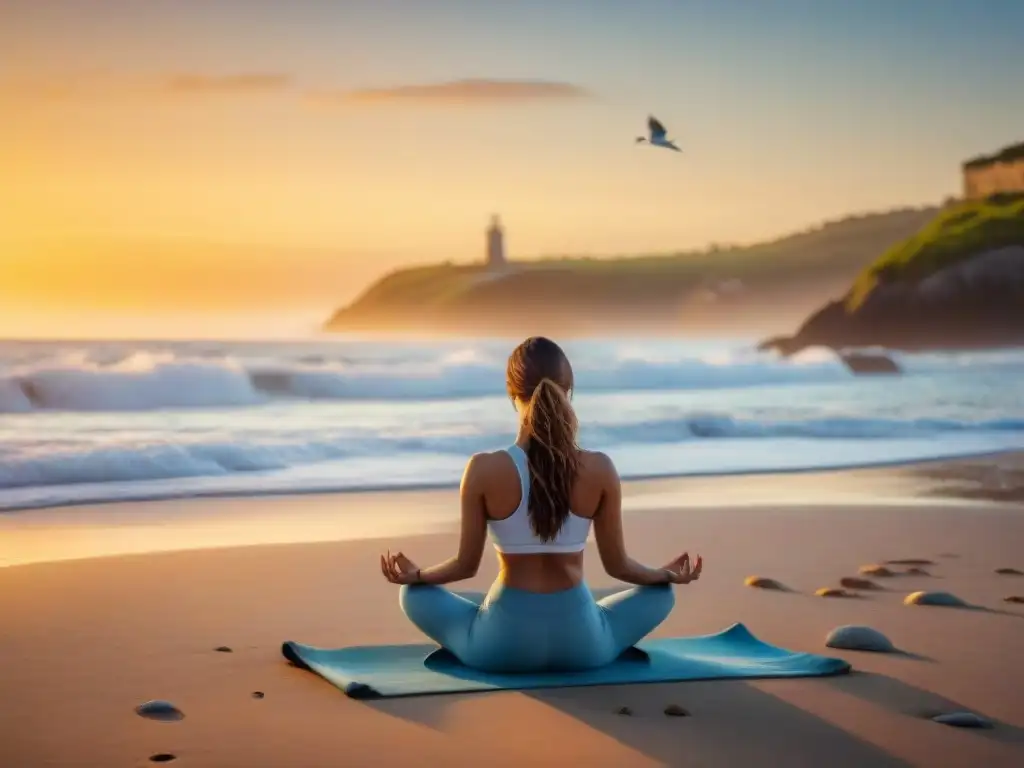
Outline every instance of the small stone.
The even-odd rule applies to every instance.
[[[1019,576],[1024,575],[1024,572],[1021,571],[1015,568],[1005,567],[1007,568],[1001,568],[995,569],[995,573],[1001,575],[1008,575]]]
[[[780,583],[772,579],[758,576],[750,576],[745,579],[745,586],[765,589],[780,590],[784,589]]]
[[[253,698],[258,699],[262,699],[265,697],[265,693],[261,691],[255,691],[251,694]]]
[[[1024,604],[1024,596],[1019,596],[1015,595],[1013,596],[1009,596],[1004,598],[1004,602],[1011,603],[1020,604]]]
[[[886,561],[886,564],[891,565],[917,566],[932,565],[936,564],[932,561],[927,559],[897,559]]]
[[[944,724],[956,727],[969,728],[992,728],[993,724],[990,720],[971,712],[955,712],[938,715],[933,717],[933,721]]]
[[[158,754],[151,755],[148,759],[152,762],[156,762],[160,763],[174,761],[177,757],[173,754],[169,753],[156,753]]]
[[[814,595],[821,597],[851,597],[851,594],[842,589],[827,587],[817,589]]]
[[[925,570],[921,568],[917,567],[912,567],[903,572],[905,575],[930,576],[931,574]]]
[[[878,577],[891,577],[895,575],[891,570],[882,565],[874,564],[862,566],[857,571],[862,575]]]
[[[853,577],[842,577],[840,581],[841,586],[848,589],[861,590],[875,590],[879,589],[878,585],[868,579],[864,579]]]
[[[825,645],[832,648],[885,653],[894,651],[895,649],[892,643],[884,634],[868,626],[852,625],[843,625],[832,630],[826,638]]]
[[[946,607],[962,607],[966,605],[964,601],[952,594],[947,592],[933,592],[919,591],[907,595],[903,601],[905,605],[943,606]]]
[[[616,714],[624,716],[633,716],[633,711],[629,706],[624,706],[617,710]]]
[[[140,716],[155,720],[166,721],[176,721],[184,718],[184,714],[170,702],[162,700],[151,700],[137,706],[136,711]]]
[[[666,716],[679,717],[685,717],[691,715],[687,710],[680,706],[675,704],[670,704],[664,709],[664,713]]]
[[[214,649],[216,652],[227,653],[232,653],[233,651],[231,647],[225,646],[220,646]]]

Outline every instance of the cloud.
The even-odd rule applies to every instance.
[[[292,76],[281,73],[244,73],[229,75],[217,75],[186,73],[169,76],[163,84],[163,90],[170,93],[188,95],[213,94],[238,94],[282,91],[288,89],[292,83]]]
[[[320,102],[359,105],[415,104],[434,105],[475,105],[545,101],[574,100],[591,98],[592,94],[585,88],[570,83],[533,80],[464,79],[440,83],[396,86],[388,88],[322,92],[313,96]]]
[[[214,74],[198,72],[184,72],[139,78],[98,74],[80,74],[14,81],[0,82],[0,96],[6,94],[35,100],[60,101],[77,98],[126,97],[138,98],[208,96],[214,97],[253,94],[295,93],[295,82],[292,74],[279,72],[243,72],[232,74]],[[348,90],[330,89],[307,94],[314,102],[329,105],[373,106],[399,104],[450,106],[468,106],[581,100],[593,98],[593,94],[585,88],[571,83],[540,80],[521,80],[480,78],[423,84],[411,84],[385,88]]]

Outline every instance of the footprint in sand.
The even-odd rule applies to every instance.
[[[1024,572],[1021,571],[1015,568],[999,568],[995,569],[995,573],[1001,575],[1005,575],[1020,576],[1024,575]]]
[[[867,579],[852,577],[844,577],[840,579],[840,584],[843,588],[855,590],[877,590],[882,589],[877,584]]]
[[[687,710],[680,706],[675,704],[670,704],[664,709],[664,713],[666,716],[677,717],[685,717],[691,715]]]
[[[933,561],[926,559],[917,559],[911,558],[909,559],[904,559],[886,560],[886,565],[916,566],[935,565]]]

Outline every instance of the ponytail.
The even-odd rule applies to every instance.
[[[576,442],[578,423],[576,416],[565,390],[549,378],[542,378],[535,388],[523,413],[523,423],[530,436],[527,454],[530,479],[529,518],[534,533],[543,541],[554,540],[569,514],[570,495],[579,471],[579,449]]]

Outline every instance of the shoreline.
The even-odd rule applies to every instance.
[[[1003,448],[976,452],[953,453],[909,460],[897,459],[876,462],[759,470],[728,470],[687,473],[683,472],[621,475],[623,484],[665,481],[792,476],[921,468],[920,476],[937,480],[951,479],[954,475],[963,480],[979,480],[979,473],[969,474],[953,466],[989,459],[998,467],[1005,462],[1012,466],[1011,473],[1021,487],[1014,486],[1009,494],[996,494],[986,488],[963,488],[960,496],[951,489],[944,495],[975,501],[1024,501],[1024,448]],[[203,489],[175,494],[152,492],[105,498],[101,497],[58,501],[46,500],[18,505],[0,506],[0,520],[9,515],[25,514],[35,511],[105,505],[118,505],[170,501],[232,499],[254,499],[329,495],[334,496],[425,492],[453,490],[459,487],[458,481],[450,482],[335,487],[319,486],[304,488],[265,489],[249,491]],[[70,484],[62,486],[29,486],[22,490],[34,488],[69,488]],[[134,482],[169,482],[163,479]]]
[[[34,564],[195,550],[246,548],[264,545],[301,545],[415,535],[454,534],[458,524],[458,487],[409,488],[354,492],[182,498],[55,506],[0,513],[0,536],[6,544],[0,555],[0,570]],[[984,483],[971,485],[959,479],[978,465],[995,467],[991,457],[834,471],[628,479],[623,481],[623,508],[628,521],[669,509],[742,511],[754,520],[761,512],[784,507],[801,513],[817,507],[824,516],[841,509],[986,509],[1014,514],[1024,507],[998,487],[986,496]],[[1024,452],[998,455],[1001,464],[1024,469]],[[1024,489],[1023,470],[1016,475]]]

